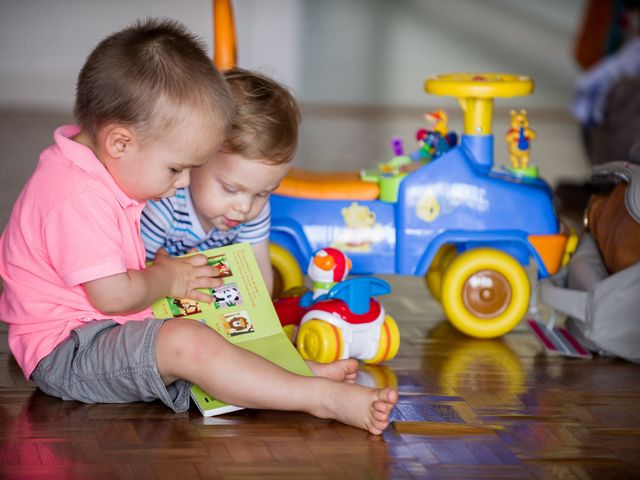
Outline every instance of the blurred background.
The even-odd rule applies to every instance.
[[[449,111],[451,129],[462,130],[461,111],[453,99],[424,94],[423,85],[425,77],[441,73],[470,71],[516,73],[530,76],[536,81],[535,93],[527,98],[497,99],[494,120],[496,163],[507,164],[507,147],[502,140],[508,126],[510,108],[526,108],[537,139],[532,142],[532,161],[553,187],[566,180],[581,182],[589,176],[590,167],[582,148],[579,125],[568,112],[579,70],[572,53],[584,6],[585,0],[392,0],[235,0],[234,5],[239,53],[239,66],[266,72],[289,87],[300,102],[303,114],[300,147],[294,163],[299,167],[325,171],[370,168],[391,158],[390,137],[401,136],[408,148],[415,148],[415,131],[424,126],[423,113],[439,107]],[[169,17],[180,21],[205,40],[211,53],[213,34],[211,1],[201,0],[112,0],[106,3],[95,0],[21,1],[0,0],[0,141],[3,148],[0,225],[4,225],[14,199],[36,163],[39,152],[50,143],[55,126],[71,121],[76,77],[87,55],[102,38],[142,17]]]

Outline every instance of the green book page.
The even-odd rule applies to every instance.
[[[217,268],[224,283],[220,288],[202,290],[214,296],[214,301],[209,304],[186,299],[163,298],[152,305],[154,315],[158,318],[190,318],[201,321],[217,331],[233,343],[240,343],[245,341],[270,336],[282,330],[270,297],[263,280],[251,248],[248,244],[234,244],[227,246],[200,252],[208,257],[209,263]]]
[[[292,372],[304,375],[311,375],[310,370],[282,329],[271,299],[250,246],[246,244],[235,244],[201,252],[208,257],[209,264],[217,268],[224,282],[221,287],[204,290],[216,298],[211,304],[185,299],[163,298],[152,305],[154,315],[158,318],[189,318],[204,323],[228,340],[269,360]],[[191,390],[192,397],[205,417],[240,409],[229,405],[215,399],[194,385]]]
[[[259,339],[246,341],[240,346],[269,360],[283,368],[291,372],[301,375],[311,376],[312,374],[309,368],[285,333],[281,329],[281,332],[265,339]]]

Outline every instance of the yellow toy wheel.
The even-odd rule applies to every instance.
[[[530,295],[530,284],[526,273],[520,264],[512,257],[501,251],[489,248],[478,248],[460,254],[451,264],[444,274],[441,299],[445,313],[453,325],[459,330],[471,336],[481,338],[491,338],[504,335],[517,325],[527,312]]]
[[[299,329],[296,341],[296,347],[302,357],[307,360],[311,360],[323,363],[329,363],[340,359],[342,354],[342,346],[343,342],[341,330],[335,326],[325,321],[317,319],[312,319],[303,324]]]
[[[276,298],[283,292],[295,287],[304,286],[303,274],[294,256],[288,250],[281,246],[276,244],[270,243],[269,248],[270,258],[274,275],[273,297]]]
[[[444,245],[437,252],[426,274],[425,278],[428,289],[433,298],[439,301],[441,298],[442,282],[445,271],[457,255],[457,248],[453,245]]]
[[[493,97],[505,97],[524,96],[530,94],[533,90],[534,86],[532,78],[519,75],[496,73],[454,73],[428,77],[425,81],[425,92],[439,95],[452,96],[457,98],[464,112],[464,133],[470,135],[489,135],[491,131],[491,122],[493,107]]]
[[[398,351],[400,343],[400,336],[399,329],[396,322],[390,315],[386,315],[381,330],[380,341],[378,350],[373,358],[363,361],[368,364],[377,364],[394,358]]]

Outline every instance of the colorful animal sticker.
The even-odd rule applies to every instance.
[[[219,255],[208,257],[208,264],[214,267],[218,272],[220,278],[232,276],[232,273],[227,260],[226,255],[222,254],[224,255]]]
[[[231,307],[239,305],[243,303],[240,294],[239,289],[235,283],[230,283],[211,290],[211,293],[214,298],[214,305],[216,309],[219,309]]]
[[[440,204],[434,195],[430,194],[424,194],[421,198],[417,205],[416,209],[416,213],[419,218],[429,223],[435,220],[439,216],[440,212]]]
[[[173,316],[177,318],[186,316],[202,312],[196,300],[187,299],[183,299],[169,298],[169,307],[171,312]]]
[[[381,225],[376,222],[376,215],[369,207],[360,205],[355,201],[348,207],[341,208],[341,213],[347,228],[341,230],[334,241],[330,246],[349,252],[367,252],[371,251],[371,244],[381,240]]]
[[[255,331],[247,311],[241,311],[223,315],[223,327],[226,334],[230,336],[235,336],[243,334],[253,333]]]

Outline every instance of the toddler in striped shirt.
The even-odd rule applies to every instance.
[[[148,202],[141,216],[141,232],[148,260],[153,260],[159,248],[163,248],[171,255],[180,255],[240,242],[250,243],[269,291],[273,289],[273,276],[269,254],[270,209],[268,199],[287,172],[297,146],[299,112],[296,102],[287,89],[265,75],[237,68],[223,72],[236,104],[237,113],[219,153],[200,167],[192,169],[190,185],[178,190],[174,196]]]

